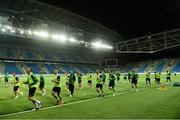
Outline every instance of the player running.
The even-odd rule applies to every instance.
[[[5,86],[8,87],[9,78],[9,74],[7,72],[4,77],[5,82]]]
[[[41,109],[41,103],[42,105],[41,101],[38,100],[34,98],[34,95],[36,91],[38,80],[34,75],[32,72],[32,68],[28,68],[27,70],[28,78],[27,76],[27,81],[23,83],[28,84],[29,89],[28,100],[32,102],[35,106],[34,110],[33,108],[32,111],[39,109],[40,107]]]
[[[92,87],[92,75],[89,75],[88,78],[88,84],[91,89]]]
[[[13,82],[14,86],[13,89],[15,96],[14,100],[15,99],[18,99],[18,94],[21,94],[23,97],[23,92],[20,92],[19,89],[20,83],[19,78],[15,75],[17,74],[13,73],[14,81]]]
[[[103,70],[102,75],[103,81],[103,85],[105,85],[106,81],[106,76]]]
[[[66,76],[65,80],[66,78],[66,90],[69,91],[69,75],[68,74],[64,75]]]
[[[61,92],[60,79],[60,75],[58,75],[58,71],[56,68],[54,71],[54,76],[53,80],[50,81],[54,83],[54,87],[53,87],[51,95],[57,100],[56,104],[59,105],[63,103],[63,102],[62,98],[60,94]]]
[[[113,91],[113,96],[115,96],[115,87],[114,89],[115,85],[115,80],[116,80],[115,76],[112,71],[110,71],[109,78],[109,89]]]
[[[127,73],[129,84],[131,81],[131,77],[132,75],[130,71],[129,70],[128,75]]]
[[[161,74],[162,73],[158,72],[156,74],[156,82],[159,87],[160,85],[161,82],[160,81]]]
[[[147,87],[151,87],[150,74],[150,72],[146,72],[146,83]]]
[[[74,84],[76,80],[76,77],[73,71],[71,70],[70,70],[69,83],[69,84],[70,97],[73,97],[74,93]]]
[[[79,89],[82,89],[82,74],[78,72],[77,74],[78,82]]]
[[[99,71],[99,70],[96,71],[97,77],[96,91],[98,92],[99,96],[97,97],[102,97],[100,96],[104,97],[103,84],[103,78]]]
[[[166,73],[166,77],[167,83],[170,82],[171,82],[171,74],[167,69]]]
[[[40,81],[39,88],[42,92],[42,96],[45,96],[45,90],[46,92],[45,88],[44,90],[45,82],[44,78],[42,74],[43,72],[41,70],[40,75]]]
[[[132,73],[131,82],[132,86],[132,90],[133,92],[137,91],[137,85],[138,79],[138,75],[133,69]]]
[[[126,84],[127,80],[127,75],[125,71],[124,73],[124,81]]]

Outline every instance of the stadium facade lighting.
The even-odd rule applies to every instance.
[[[15,33],[15,30],[13,29],[10,30],[12,31],[10,32]]]
[[[32,35],[32,31],[30,30],[28,30],[29,35]]]
[[[3,26],[7,29],[10,29],[8,30],[12,29],[12,27],[8,25]]]
[[[34,31],[33,34],[39,37],[48,38],[49,36],[49,34],[47,32],[43,31]]]

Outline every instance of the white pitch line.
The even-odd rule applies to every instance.
[[[98,97],[96,98],[86,99],[84,100],[72,102],[70,102],[66,104],[65,104],[61,106],[66,106],[75,104],[85,102],[91,101],[99,99],[103,98],[102,97]],[[2,115],[0,115],[0,118],[5,117],[16,115],[27,113],[31,112],[35,112],[31,110],[26,110],[28,111],[24,111],[13,113]],[[38,110],[38,111],[43,110],[54,108],[59,107],[58,105],[55,106],[45,107]],[[116,96],[119,95],[121,95],[131,93],[135,93],[132,91],[126,91],[128,92],[117,93]],[[114,97],[111,95],[106,95],[108,96],[104,96],[104,98],[110,97]],[[142,89],[138,89],[138,91],[141,91],[148,88],[140,88]]]

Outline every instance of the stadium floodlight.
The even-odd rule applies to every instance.
[[[20,34],[24,34],[24,31],[22,30],[20,30]]]
[[[37,32],[39,31],[34,31],[33,34],[39,37],[41,37],[45,38],[49,37],[49,34],[47,32],[43,31]]]
[[[75,38],[71,37],[70,39],[69,37],[69,41],[75,43],[77,40]]]
[[[95,48],[100,49],[104,48],[102,49],[113,49],[113,47],[102,43],[103,42],[93,42],[95,43],[91,43],[91,45]]]
[[[0,29],[3,31],[1,32],[6,32],[6,29],[4,28]]]
[[[32,35],[32,31],[30,30],[28,30],[29,35]]]
[[[59,39],[61,42],[65,42],[67,40],[67,36],[63,34],[59,36]]]
[[[12,27],[8,25],[3,26],[7,29],[12,29]]]
[[[12,31],[10,32],[15,33],[15,30],[13,29],[10,30]]]

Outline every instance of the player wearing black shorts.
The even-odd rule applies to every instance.
[[[54,87],[53,87],[51,95],[57,100],[56,103],[58,105],[62,104],[63,102],[63,100],[60,94],[61,92],[60,79],[60,75],[58,75],[58,71],[56,68],[54,71],[54,76],[53,80],[50,81],[54,83]]]
[[[161,73],[157,72],[156,75],[156,82],[159,87],[161,82],[160,81]]]
[[[132,77],[130,70],[128,73],[128,81],[131,82],[131,75]]]
[[[96,90],[98,93],[99,94],[98,97],[102,97],[100,96],[104,97],[103,84],[103,77],[99,72],[99,70],[96,71],[97,79]]]
[[[114,89],[115,85],[115,80],[116,80],[115,76],[112,71],[111,71],[109,75],[109,89],[113,91],[113,96],[115,96],[115,87]]]
[[[13,82],[14,86],[13,89],[15,96],[14,100],[15,99],[18,99],[18,94],[21,94],[23,97],[23,92],[19,91],[20,84],[19,79],[16,75],[17,74],[13,73],[14,81]]]
[[[92,87],[92,75],[89,75],[88,80],[88,84],[90,87],[91,89]]]
[[[41,108],[41,101],[38,100],[34,98],[34,95],[36,91],[38,80],[37,79],[32,72],[32,68],[28,68],[27,71],[28,74],[27,81],[23,83],[28,84],[29,89],[28,100],[30,100],[35,106],[36,107],[32,110],[36,110],[40,108]]]
[[[126,84],[127,80],[127,75],[125,71],[124,73],[124,81]]]
[[[103,80],[101,81],[103,81],[103,85],[105,85],[106,81],[106,76],[103,70],[102,75]]]
[[[70,70],[69,83],[69,84],[70,97],[73,97],[74,93],[74,84],[76,80],[76,77],[73,71],[71,70]]]
[[[133,69],[132,73],[131,82],[132,86],[132,90],[133,92],[137,91],[137,85],[138,79],[138,75]]]
[[[147,87],[151,87],[150,74],[150,72],[146,72],[146,83]]]
[[[77,74],[78,82],[79,89],[82,89],[82,74],[80,73]]]
[[[170,82],[171,82],[171,74],[167,69],[166,73],[166,77],[167,83]]]
[[[39,88],[42,92],[42,96],[45,96],[45,90],[46,92],[45,88],[44,90],[45,82],[44,78],[42,74],[43,72],[41,70],[40,75],[40,81]]]

